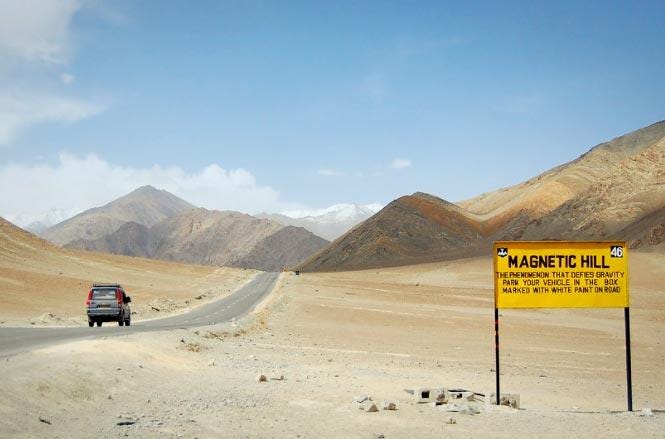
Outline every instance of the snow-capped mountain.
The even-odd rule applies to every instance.
[[[6,219],[24,229],[34,233],[39,234],[50,227],[74,216],[82,211],[82,209],[66,209],[54,208],[45,212],[37,213],[23,213],[15,215],[9,215]]]
[[[260,214],[255,216],[262,218],[267,218],[272,219],[286,226],[290,225],[304,228],[317,235],[331,241],[342,235],[355,226],[373,215],[383,208],[382,204],[377,203],[362,205],[346,203],[331,206],[323,209],[286,211],[276,214]]]

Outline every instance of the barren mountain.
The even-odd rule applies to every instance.
[[[261,218],[265,218],[274,220],[285,226],[291,226],[302,227],[308,230],[314,234],[329,240],[334,240],[345,233],[358,224],[364,221],[381,209],[381,205],[373,204],[369,205],[347,204],[337,204],[324,209],[308,212],[287,212],[280,214],[260,214],[255,216]]]
[[[284,266],[293,266],[325,246],[329,242],[301,228],[286,227],[267,219],[258,219],[249,215],[230,211],[220,212],[198,208],[165,220],[149,228],[134,222],[126,223],[113,233],[95,240],[78,240],[66,245],[67,248],[73,248],[207,265],[222,265],[271,271],[281,270]]]
[[[657,247],[661,249],[665,249],[665,206],[659,209],[654,211],[615,234],[615,236],[621,239],[625,239],[630,241],[630,247],[634,248]]]
[[[517,239],[522,235],[527,225],[547,215],[570,200],[583,194],[610,178],[616,177],[617,165],[647,150],[665,137],[665,120],[598,145],[575,160],[554,168],[518,185],[483,194],[474,198],[458,203],[462,207],[484,221],[488,231],[496,238],[509,239]],[[631,186],[624,188],[628,192],[639,189],[634,180]],[[654,167],[663,166],[662,162],[646,164]]]
[[[114,232],[123,224],[132,221],[147,227],[151,227],[158,222],[194,208],[194,206],[164,190],[158,190],[151,186],[144,186],[128,194],[103,206],[87,210],[46,230],[41,235],[50,241],[59,245],[63,245],[76,240],[93,240],[101,238]]]
[[[80,239],[66,244],[65,247],[71,249],[77,249],[124,255],[129,256],[151,257],[154,252],[155,242],[151,229],[141,224],[134,222],[127,222],[118,228],[115,232],[95,240],[88,240]]]
[[[279,271],[286,267],[294,267],[326,246],[330,242],[300,227],[287,226],[261,240],[249,253],[235,261],[230,262],[229,266],[242,267],[250,267],[266,271]]]
[[[334,242],[329,246],[300,265],[300,269],[307,271],[327,271],[346,270],[420,263],[474,254],[487,247],[483,227],[459,207],[434,196],[423,193],[416,193],[410,196],[404,196],[392,202],[375,215]]]
[[[308,271],[326,271],[412,264],[486,253],[492,240],[503,239],[525,240],[558,239],[583,240],[612,239],[627,239],[632,247],[658,246],[665,249],[665,120],[596,146],[574,161],[557,167],[523,183],[462,202],[458,206],[425,194],[416,194],[396,200],[380,212],[302,264],[301,269]]]
[[[546,238],[567,239],[598,239],[623,238],[621,231],[633,224],[631,231],[641,233],[638,229],[642,219],[665,208],[665,134],[662,139],[636,154],[605,168],[605,177],[542,217],[529,223],[520,239],[542,239]]]
[[[251,251],[260,241],[281,229],[281,225],[273,221],[263,219],[259,219],[243,213],[228,211],[211,211],[199,208],[174,217],[160,223],[151,229],[157,243],[153,256],[155,258],[210,265],[225,265],[232,261],[240,259]]]

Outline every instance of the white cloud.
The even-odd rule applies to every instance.
[[[7,91],[0,89],[0,145],[10,142],[23,130],[34,124],[49,122],[73,123],[100,113],[105,109],[101,105],[70,98],[53,95],[45,95]]]
[[[65,84],[68,85],[74,82],[75,80],[75,76],[71,74],[67,73],[62,73],[60,76],[61,81]]]
[[[392,169],[402,169],[407,168],[412,166],[411,160],[395,158],[391,163],[389,167]]]
[[[59,75],[60,87],[54,80],[54,70],[66,66],[73,56],[75,47],[73,23],[75,15],[85,6],[94,2],[93,9],[99,8],[100,0],[0,0],[0,85],[0,145],[9,143],[23,131],[36,124],[52,122],[69,124],[103,112],[104,105],[62,94],[62,84],[72,85],[76,78],[71,72],[64,72]]]
[[[331,177],[335,177],[344,176],[345,174],[344,172],[330,169],[322,169],[317,171],[318,174],[322,176]]]
[[[10,164],[0,167],[0,216],[10,219],[21,215],[26,218],[54,209],[77,211],[105,204],[143,185],[151,185],[168,191],[196,205],[211,209],[226,210],[235,210],[251,213],[262,211],[274,211],[302,207],[281,202],[277,191],[271,187],[259,185],[251,173],[243,169],[226,170],[216,164],[211,164],[197,172],[188,173],[176,166],[164,167],[159,165],[143,168],[124,167],[110,163],[93,154],[83,157],[62,152],[56,165],[38,164],[31,165],[19,164]]]
[[[68,60],[71,50],[71,34],[70,29],[72,20],[77,11],[82,7],[84,1],[76,0],[1,0],[0,5],[0,51],[7,55],[17,57],[25,60],[61,64]]]

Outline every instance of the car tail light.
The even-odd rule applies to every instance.
[[[122,294],[120,289],[116,290],[116,296],[118,307],[121,307],[122,305],[123,300],[122,299]]]
[[[88,296],[86,302],[86,306],[89,306],[91,302],[93,293],[92,289],[91,289],[88,294]]]

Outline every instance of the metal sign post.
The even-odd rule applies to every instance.
[[[500,406],[500,384],[499,361],[499,313],[495,303],[494,315],[495,321],[495,363],[496,383],[496,404]]]
[[[633,411],[632,384],[631,352],[630,331],[630,307],[624,307],[625,329],[626,355],[627,388],[627,409],[629,412]]]
[[[630,330],[630,315],[627,274],[627,250],[625,241],[590,242],[539,241],[506,241],[494,243],[494,274],[495,306],[494,311],[495,343],[496,403],[500,403],[499,308],[624,308],[627,387],[627,410],[633,411]]]

